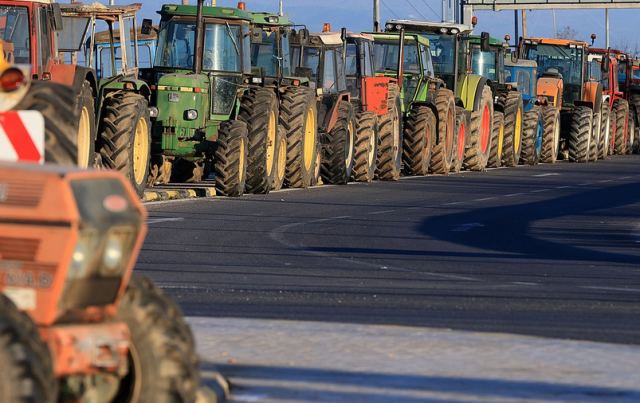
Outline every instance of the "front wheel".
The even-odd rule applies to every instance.
[[[560,119],[560,113],[558,109],[552,106],[545,106],[543,109],[544,131],[543,135],[542,150],[540,160],[544,163],[549,163],[554,164],[557,160],[559,151],[560,131],[561,126]]]
[[[491,150],[487,165],[490,168],[496,168],[500,167],[501,163],[501,157],[503,148],[505,128],[504,123],[504,114],[501,112],[494,112],[494,125],[492,137],[492,143]]]
[[[358,117],[355,145],[353,169],[352,174],[354,180],[358,182],[371,182],[374,178],[375,174],[378,137],[377,122],[377,116],[371,112],[363,112]]]
[[[324,183],[340,185],[347,184],[351,176],[353,165],[353,155],[357,123],[352,104],[343,100],[339,106],[337,121],[331,131],[322,135],[322,149],[321,176]]]
[[[430,108],[425,106],[414,106],[411,111],[405,122],[403,141],[403,151],[404,173],[409,176],[423,176],[428,174],[430,162],[432,157],[432,144],[435,140],[436,116]]]
[[[248,132],[246,123],[236,120],[222,122],[220,125],[216,150],[214,156],[214,165],[216,186],[216,190],[221,196],[236,197],[244,195],[246,179],[248,150]]]
[[[584,106],[576,106],[571,114],[570,126],[569,130],[568,143],[569,160],[573,162],[588,162],[592,127],[593,113],[591,108]]]
[[[523,124],[523,142],[521,158],[520,164],[534,165],[538,163],[543,150],[544,128],[544,123],[542,111],[539,105],[535,105],[530,111],[525,113]]]
[[[116,319],[123,322],[128,326],[131,335],[130,356],[130,370],[126,377],[122,380],[116,401],[124,401],[137,403],[152,402],[194,402],[200,380],[200,376],[193,335],[179,307],[159,290],[149,279],[139,276],[133,276],[118,307]]]
[[[488,160],[490,151],[493,128],[493,103],[492,92],[489,86],[483,87],[479,110],[472,112],[470,136],[465,154],[465,159],[464,163],[465,169],[475,171],[483,171],[486,167]]]

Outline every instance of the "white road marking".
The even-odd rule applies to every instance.
[[[585,289],[589,289],[607,291],[620,291],[625,292],[640,293],[640,289],[638,288],[630,288],[616,287],[594,286],[580,286],[579,288]]]
[[[541,284],[533,282],[512,282],[512,284],[517,285],[533,286],[537,286]]]
[[[555,188],[557,189],[564,189],[571,188],[571,186],[567,185],[563,185],[565,186],[559,186]]]
[[[466,202],[458,201],[457,202],[453,202],[442,204],[442,206],[447,206],[460,205],[465,203]]]
[[[549,191],[552,189],[536,189],[538,190],[534,190],[529,193],[540,193]]]
[[[607,180],[603,180],[597,181],[600,183],[606,183],[613,182],[613,180],[609,179]]]
[[[484,224],[478,223],[467,223],[456,226],[450,231],[452,232],[466,232],[473,229],[474,228],[481,228],[485,226]]]
[[[631,176],[625,176],[623,177],[618,178],[622,180],[630,179],[633,177]]]
[[[476,202],[480,202],[492,200],[496,199],[496,197],[486,197],[488,198],[484,198],[473,200]]]
[[[587,183],[582,183],[577,186],[587,186],[592,184],[592,182],[585,182]]]
[[[545,174],[541,174],[533,175],[533,177],[543,177],[554,176],[558,176],[561,174],[557,173],[543,173]]]
[[[511,193],[513,194],[508,194],[504,196],[506,197],[514,197],[523,195],[525,193]]]
[[[385,210],[381,211],[378,211],[367,213],[369,215],[377,215],[391,213],[395,212],[397,210]]]
[[[173,218],[152,218],[147,220],[147,224],[153,224],[165,222],[175,222],[184,221],[184,218],[180,217],[177,217]]]

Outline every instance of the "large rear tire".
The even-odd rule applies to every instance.
[[[569,160],[573,162],[587,163],[589,159],[591,132],[593,128],[593,112],[591,108],[584,106],[578,106],[573,109],[570,118],[570,126],[567,141],[567,145],[569,156]]]
[[[248,132],[246,123],[236,120],[222,122],[220,125],[214,160],[214,166],[216,186],[216,190],[219,195],[231,197],[238,197],[244,194],[246,179],[248,152]]]
[[[449,173],[453,162],[454,152],[454,139],[456,115],[455,98],[453,92],[447,89],[440,89],[436,94],[435,103],[437,114],[437,134],[436,141],[431,143],[433,150],[431,156],[430,169],[432,173],[445,175]]]
[[[548,163],[552,164],[556,162],[558,157],[560,140],[560,131],[561,127],[560,114],[559,110],[553,106],[545,106],[542,110],[544,122],[544,129],[542,151],[540,158],[541,163]]]
[[[516,166],[519,162],[522,149],[522,123],[524,114],[524,110],[522,97],[518,92],[510,91],[507,96],[504,102],[504,112],[505,128],[501,159],[501,166],[512,167]]]
[[[131,182],[138,194],[142,195],[147,184],[150,164],[151,142],[149,108],[146,100],[142,95],[124,91],[111,94],[104,100],[100,134],[99,149],[103,165],[107,168],[120,171]]]
[[[611,113],[609,105],[608,100],[602,104],[602,114],[601,133],[598,146],[598,159],[602,160],[606,159],[609,150],[610,128],[611,126],[610,121]]]
[[[505,128],[504,123],[504,113],[495,111],[494,114],[494,119],[492,139],[492,144],[490,154],[487,165],[487,167],[492,168],[496,168],[500,167],[501,163],[501,156],[503,149]]]
[[[590,143],[589,157],[589,161],[598,161],[600,138],[602,134],[602,106],[601,109],[593,114],[593,122],[592,133]]]
[[[454,154],[451,172],[459,173],[463,167],[465,151],[468,134],[470,128],[469,115],[462,107],[456,107],[456,123],[455,127],[456,129],[454,139]]]
[[[45,162],[69,166],[74,166],[78,164],[77,131],[74,127],[77,121],[77,117],[73,109],[74,101],[71,89],[65,86],[49,82],[33,81],[29,90],[23,99],[16,106],[13,110],[33,110],[38,111],[43,115],[45,127]]]
[[[402,123],[400,99],[395,90],[394,92],[390,86],[389,112],[381,119],[379,127],[379,139],[377,156],[376,177],[381,180],[386,181],[397,181],[400,176],[402,165]]]
[[[617,99],[614,103],[613,108],[615,111],[615,126],[616,124],[615,137],[613,140],[613,153],[616,155],[623,155],[626,151],[626,142],[628,138],[628,133],[629,109],[629,105],[627,101],[623,99]]]
[[[429,167],[432,156],[432,145],[435,141],[436,117],[432,110],[426,106],[414,106],[411,111],[405,122],[404,128],[403,145],[403,151],[404,173],[409,176],[423,176],[429,174]]]
[[[141,276],[133,276],[118,307],[116,318],[128,325],[131,333],[130,364],[130,372],[122,381],[116,401],[147,402],[194,402],[200,381],[198,362],[193,335],[178,305],[161,292],[149,279]]]
[[[52,403],[58,401],[57,394],[58,385],[53,370],[51,356],[47,346],[42,340],[35,324],[29,316],[19,310],[10,299],[0,293],[0,362],[2,366],[0,373],[0,402],[31,403]]]
[[[523,121],[522,150],[520,164],[535,165],[539,162],[543,149],[544,127],[544,121],[542,111],[540,105],[535,105],[530,111],[525,113]]]
[[[282,189],[284,182],[286,173],[287,155],[287,142],[284,129],[280,124],[279,126],[277,135],[276,146],[276,163],[274,177],[272,186],[272,190],[276,191]]]
[[[354,160],[352,175],[353,179],[358,182],[371,182],[375,176],[376,161],[378,138],[377,117],[375,113],[369,112],[363,112],[358,116],[358,120],[355,143]]]
[[[313,89],[305,87],[289,87],[282,95],[280,109],[280,124],[285,128],[287,140],[287,166],[285,184],[293,188],[305,188],[310,186],[314,175],[317,152],[317,107]]]
[[[464,165],[465,169],[475,171],[483,171],[487,164],[491,146],[491,140],[493,129],[493,103],[492,92],[489,86],[484,86],[480,103],[479,110],[472,112],[470,136],[465,154],[465,158]]]
[[[255,88],[249,90],[241,99],[238,120],[245,122],[248,130],[249,148],[247,166],[246,193],[267,194],[271,189],[273,184],[276,166],[276,144],[278,128],[278,119],[279,115],[278,100],[274,92],[269,89]]]
[[[342,185],[347,184],[351,177],[354,159],[354,151],[357,123],[353,106],[350,102],[342,101],[339,106],[338,117],[335,125],[329,133],[323,133],[322,138],[322,156],[321,175],[323,182],[327,184]]]
[[[96,127],[95,98],[92,86],[89,82],[85,80],[79,93],[76,98],[77,133],[77,165],[81,168],[87,168],[96,165],[96,144],[97,138]]]

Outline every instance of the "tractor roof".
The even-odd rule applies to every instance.
[[[341,33],[329,32],[322,32],[320,33],[310,33],[310,39],[312,45],[320,45],[320,44],[332,46],[339,45],[343,44]]]
[[[381,33],[376,32],[372,33],[367,33],[373,36],[374,40],[381,41],[398,41],[399,33],[395,32],[387,32]],[[410,34],[405,34],[405,41],[415,41],[428,47],[430,46],[430,42],[428,38],[422,35],[408,33]]]
[[[586,42],[582,41],[568,39],[548,38],[533,37],[529,37],[524,39],[525,43],[534,42],[534,43],[554,45],[561,46],[571,46],[569,45],[581,46],[587,49],[588,45]]]
[[[360,33],[348,32],[347,34],[347,38],[352,39],[359,39],[367,41],[374,41],[374,39],[373,35],[365,33]]]
[[[589,49],[589,53],[592,54],[598,54],[602,55],[608,53],[618,58],[625,58],[629,55],[625,52],[617,49],[613,49],[599,48],[590,47]]]
[[[429,32],[441,34],[455,34],[460,33],[467,34],[472,32],[472,27],[463,24],[440,22],[413,20],[392,19],[387,21],[386,26],[387,30],[393,31],[399,29],[398,26],[402,26],[405,30],[413,32]]]
[[[523,59],[519,59],[515,62],[512,61],[510,57],[506,57],[504,62],[506,67],[526,67],[537,68],[537,62],[532,60]]]
[[[223,19],[230,19],[251,21],[252,17],[250,13],[240,9],[228,7],[215,7],[203,6],[203,17],[211,17]],[[189,5],[170,5],[163,5],[161,10],[158,13],[164,16],[197,16],[197,6]]]
[[[109,31],[102,31],[95,34],[95,45],[110,44],[110,35]],[[142,34],[141,29],[139,27],[137,34],[138,41],[152,41],[157,39],[157,34],[155,30],[152,30],[150,34]],[[116,43],[119,42],[120,34],[120,30],[114,30],[114,40]],[[133,38],[133,30],[131,30],[131,38]]]
[[[276,13],[262,12],[251,12],[249,13],[252,18],[254,24],[272,26],[293,26],[294,24],[287,15],[281,16]]]
[[[489,40],[489,44],[492,46],[498,46],[502,47],[504,45],[504,41],[501,40],[490,36]],[[481,37],[477,35],[471,35],[473,36],[469,36],[469,41],[471,44],[475,44],[479,45],[481,42]]]
[[[135,15],[142,7],[142,3],[136,3],[129,5],[108,6],[97,2],[92,4],[73,3],[69,4],[60,4],[62,14],[65,16],[74,17],[95,17],[98,19],[106,21],[112,21],[123,15]]]

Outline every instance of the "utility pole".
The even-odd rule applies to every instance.
[[[378,0],[373,0],[373,27],[375,32],[379,32],[380,30],[380,1]]]
[[[280,0],[279,3],[279,15],[282,16],[284,15],[283,6],[283,0]]]
[[[609,40],[609,16],[608,9],[605,9],[605,48],[607,48],[608,49],[610,45]]]
[[[515,38],[516,44],[519,43],[519,24],[518,11],[516,10],[514,10],[514,16],[515,34]]]
[[[523,9],[522,12],[522,35],[523,37],[527,37],[527,25],[526,14],[526,10]]]

